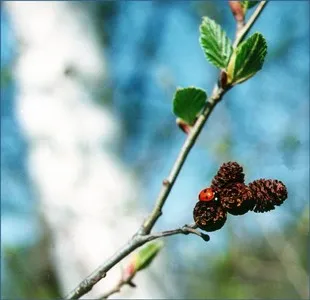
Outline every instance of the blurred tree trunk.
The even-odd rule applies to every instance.
[[[102,95],[106,72],[103,48],[97,38],[91,12],[77,2],[7,2],[6,7],[20,43],[19,56],[14,70],[18,88],[16,113],[30,145],[28,164],[30,175],[37,193],[41,213],[50,233],[51,254],[63,295],[67,293],[107,258],[134,233],[142,219],[134,205],[137,201],[139,188],[137,182],[113,154],[120,136],[119,124],[106,107],[98,106],[95,101]],[[142,274],[138,274],[136,289],[125,288],[117,297],[134,298],[164,297],[164,282],[169,282],[170,291],[174,289],[162,258]],[[119,277],[120,270],[117,266],[85,298],[97,296],[115,283]],[[164,281],[164,276],[170,279]],[[161,277],[157,280],[160,271]]]

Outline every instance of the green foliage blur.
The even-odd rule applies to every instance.
[[[183,270],[178,270],[184,274],[183,281],[185,285],[185,298],[190,299],[212,299],[216,298],[227,299],[306,299],[309,292],[307,267],[308,269],[309,214],[309,207],[300,215],[296,215],[296,221],[289,224],[284,228],[284,232],[265,232],[259,237],[249,235],[240,237],[234,233],[234,229],[231,227],[231,235],[227,252],[219,255],[215,253],[201,254],[197,258],[197,263],[186,265]]]

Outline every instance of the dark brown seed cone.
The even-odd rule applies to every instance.
[[[272,210],[277,206],[281,205],[287,197],[287,191],[286,186],[282,182],[278,180],[266,179],[259,179],[249,183],[249,187],[252,191],[254,202],[255,200],[254,212],[266,212]]]
[[[243,215],[254,207],[255,203],[253,199],[251,190],[245,184],[241,183],[234,183],[228,185],[220,191],[220,199],[222,207],[229,213],[235,215]]]
[[[193,213],[194,220],[197,225],[199,228],[208,232],[215,231],[219,229],[223,226],[226,221],[227,217],[227,214],[217,202],[213,201],[200,201],[196,203]]]
[[[242,166],[241,166],[236,162],[226,162],[228,163],[223,163],[222,165],[215,176],[212,181],[211,188],[213,188],[215,192],[218,192],[227,185],[233,183],[244,183],[244,175]]]

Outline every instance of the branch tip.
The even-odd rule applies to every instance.
[[[242,6],[240,2],[238,1],[229,1],[229,5],[232,13],[236,21],[237,25],[237,31],[241,30],[244,25],[245,17],[244,11]]]

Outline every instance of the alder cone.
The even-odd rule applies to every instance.
[[[236,183],[244,183],[244,179],[245,175],[244,175],[242,166],[241,166],[236,162],[228,162],[222,164],[217,173],[214,177],[212,181],[211,188],[213,188],[216,192],[220,192],[221,188],[222,189],[229,184]]]
[[[243,215],[254,207],[255,203],[253,199],[252,193],[249,187],[242,183],[236,183],[230,184],[221,190],[220,195],[220,199],[222,207],[229,213],[235,215]]]
[[[278,180],[266,179],[259,179],[249,183],[249,187],[252,193],[255,204],[253,208],[253,212],[267,212],[274,209],[276,205],[279,206],[284,202],[287,197],[287,189],[283,182]]]
[[[194,220],[197,226],[201,229],[208,232],[215,231],[221,228],[222,228],[225,223],[227,218],[227,214],[223,209],[219,203],[215,201],[200,201],[198,202],[197,202],[194,208],[193,214]]]

